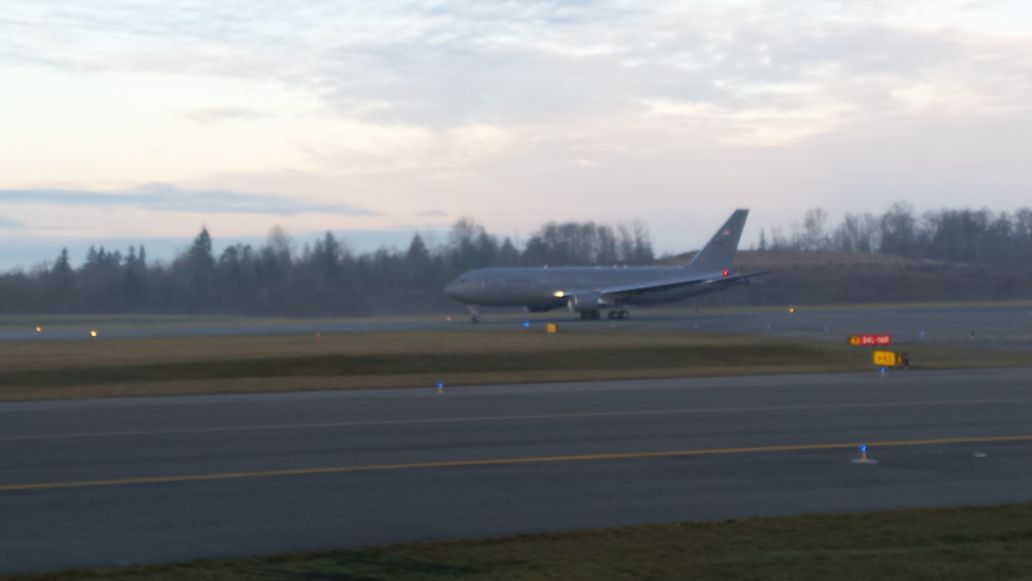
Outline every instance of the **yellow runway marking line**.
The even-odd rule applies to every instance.
[[[505,466],[528,464],[611,461],[639,459],[690,457],[787,452],[822,451],[856,448],[857,442],[843,443],[801,444],[663,451],[520,457],[512,458],[444,461],[269,470],[106,479],[75,481],[10,484],[0,485],[0,492],[9,492],[172,483],[319,475],[451,468]],[[1032,434],[1025,435],[965,437],[929,439],[870,441],[866,443],[872,448],[1032,442]]]
[[[877,403],[816,404],[773,406],[757,406],[602,412],[593,412],[440,418],[400,420],[349,421],[288,424],[275,424],[263,426],[221,426],[159,430],[133,430],[129,431],[61,434],[47,434],[0,437],[0,442],[125,437],[271,431],[304,430],[389,426],[484,422],[506,422],[565,419],[578,419],[690,415],[701,415],[711,413],[749,413],[768,412],[917,407],[941,407],[971,405],[991,405],[1032,403],[1032,398],[1003,398],[1005,399],[941,400]]]

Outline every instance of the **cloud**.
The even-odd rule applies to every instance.
[[[254,211],[250,228],[262,228],[270,215],[316,211],[374,228],[469,214],[498,230],[527,231],[544,219],[645,219],[675,242],[696,215],[701,229],[724,216],[725,204],[751,205],[758,220],[797,219],[798,208],[822,205],[833,211],[861,209],[869,200],[908,198],[917,206],[935,207],[944,192],[977,192],[979,204],[1009,204],[1026,180],[1019,158],[1032,126],[1032,9],[1022,0],[718,0],[633,2],[629,0],[533,1],[386,0],[379,2],[284,0],[278,2],[110,0],[87,7],[75,0],[11,3],[0,14],[0,80],[8,106],[0,109],[0,153],[10,170],[0,179],[0,203],[48,202],[76,207],[115,205],[188,212],[222,212],[227,226],[243,223],[232,212]],[[205,189],[121,190],[127,185],[152,181],[189,184]],[[325,201],[345,198],[380,210],[373,221],[340,218],[373,213]],[[251,196],[237,191],[295,192],[319,203],[281,196]],[[57,174],[69,190],[23,189],[52,182]],[[331,219],[304,213],[293,227]],[[53,210],[46,220],[74,220]],[[31,225],[30,209],[13,216]],[[959,162],[972,170],[950,175]],[[419,215],[427,207],[443,215]]]
[[[20,221],[8,218],[0,217],[0,229],[7,230],[17,230],[22,229],[26,226],[21,222]]]
[[[257,6],[239,1],[168,3],[151,0],[114,0],[88,10],[71,0],[18,5],[0,20],[0,61],[44,63],[77,71],[116,71],[198,77],[228,77],[257,82],[272,81],[316,94],[338,115],[376,123],[413,124],[441,131],[469,125],[549,124],[629,118],[647,111],[642,102],[681,101],[744,113],[768,102],[771,86],[806,85],[813,98],[845,105],[894,104],[891,94],[919,82],[937,90],[959,82],[980,87],[981,98],[995,98],[1008,79],[990,74],[1028,50],[1027,38],[992,35],[1007,27],[1017,9],[1006,2],[972,8],[970,1],[910,1],[905,8],[884,1],[824,2],[772,0],[626,3],[618,0],[475,3],[445,0],[368,3],[288,2]],[[188,114],[199,121],[246,120],[258,112],[225,104]],[[776,105],[783,109],[810,106],[808,101],[782,98]]]
[[[273,114],[262,111],[240,107],[211,107],[207,108],[193,110],[184,113],[183,117],[194,122],[202,124],[225,122],[248,122],[273,117]]]
[[[149,210],[209,214],[243,214],[292,215],[305,213],[330,214],[349,216],[374,216],[377,212],[344,204],[316,203],[289,198],[218,190],[188,190],[165,184],[150,184],[118,192],[102,192],[78,190],[43,189],[0,189],[0,203],[13,204],[54,205],[66,207],[126,207]]]

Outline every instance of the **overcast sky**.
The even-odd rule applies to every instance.
[[[647,222],[660,251],[696,249],[736,206],[753,209],[745,243],[755,241],[761,227],[788,226],[809,207],[824,206],[836,220],[844,211],[880,211],[902,199],[921,210],[949,206],[1013,208],[1031,205],[1028,157],[1032,142],[1032,2],[974,0],[712,1],[480,1],[156,0],[0,0],[0,265],[18,245],[93,240],[133,240],[191,238],[205,223],[216,238],[263,236],[276,223],[293,233],[443,229],[462,215],[474,218],[493,232],[525,237],[548,219]]]

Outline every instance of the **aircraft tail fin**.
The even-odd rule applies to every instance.
[[[731,268],[749,211],[745,209],[737,209],[705,246],[685,268],[699,274],[720,273]]]

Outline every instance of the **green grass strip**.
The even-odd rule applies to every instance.
[[[478,580],[719,579],[879,580],[1026,579],[1032,578],[1032,503],[985,508],[933,509],[839,515],[752,519],[714,523],[669,524],[460,542],[441,542],[224,560],[206,560],[186,564],[114,569],[83,570],[14,578],[25,579],[109,579],[119,581],[189,579],[322,579],[413,580],[446,579]]]
[[[760,366],[795,363],[802,361],[829,363],[844,359],[832,352],[803,345],[765,344],[595,348],[554,351],[502,353],[424,353],[276,356],[259,359],[233,359],[141,364],[0,370],[0,386],[73,385],[89,385],[157,381],[286,377],[321,377],[371,375],[478,373],[535,370],[664,368],[694,366]]]

